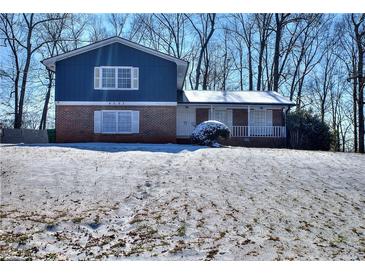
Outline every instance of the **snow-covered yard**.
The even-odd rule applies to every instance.
[[[230,148],[213,149],[193,146],[124,144],[66,144],[33,146],[1,145],[1,197],[0,259],[63,259],[82,260],[86,259],[211,260],[365,260],[365,156],[353,154],[270,149]]]

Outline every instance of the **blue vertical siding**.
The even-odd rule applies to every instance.
[[[177,76],[176,64],[175,63],[118,43],[115,43],[63,60],[56,62],[56,73],[55,96],[55,101],[137,101],[176,102],[177,92],[176,84]],[[94,66],[128,66],[139,67],[139,90],[94,90]]]

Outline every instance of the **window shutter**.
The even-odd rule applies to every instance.
[[[102,111],[94,111],[94,133],[101,133],[101,125],[102,115]]]
[[[138,90],[139,88],[139,68],[137,67],[133,67],[132,70],[132,80],[131,78],[132,82],[132,89],[134,89]]]
[[[139,133],[139,111],[132,111],[132,133]]]
[[[99,89],[101,88],[100,84],[101,74],[101,68],[99,67],[94,67],[94,89]]]

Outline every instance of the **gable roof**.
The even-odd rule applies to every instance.
[[[236,104],[267,105],[295,105],[295,103],[291,101],[287,97],[283,96],[276,92],[272,91],[207,91],[191,90],[187,90],[183,92],[182,100],[181,98],[180,103],[196,103],[205,104],[209,103],[220,104]]]
[[[181,90],[182,89],[185,77],[188,67],[189,62],[158,51],[119,37],[115,36],[115,37],[108,38],[79,48],[53,57],[47,58],[41,61],[48,69],[55,72],[56,68],[55,63],[59,61],[99,48],[115,43],[119,43],[124,45],[144,52],[164,59],[172,62],[176,63],[177,67],[177,89]]]

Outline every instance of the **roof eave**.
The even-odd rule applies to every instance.
[[[194,104],[201,105],[208,104],[206,105],[215,104],[225,104],[242,105],[265,105],[288,106],[294,106],[297,104],[293,103],[272,103],[254,102],[178,102],[178,104],[189,104],[193,105]]]
[[[119,43],[124,45],[144,52],[175,63],[178,66],[182,66],[185,71],[183,78],[181,80],[177,79],[177,89],[182,89],[183,87],[189,64],[189,62],[166,54],[150,48],[144,46],[119,37],[111,37],[92,44],[87,45],[71,51],[53,57],[47,58],[42,60],[41,63],[46,66],[48,70],[55,72],[56,70],[56,62],[73,57],[86,52],[106,46],[115,43]]]
[[[122,44],[145,52],[176,63],[182,65],[188,65],[188,61],[174,57],[150,48],[144,46],[116,36],[109,38],[105,39],[70,51],[59,55],[43,59],[41,63],[48,67],[53,65],[57,62],[89,51],[117,42]]]

